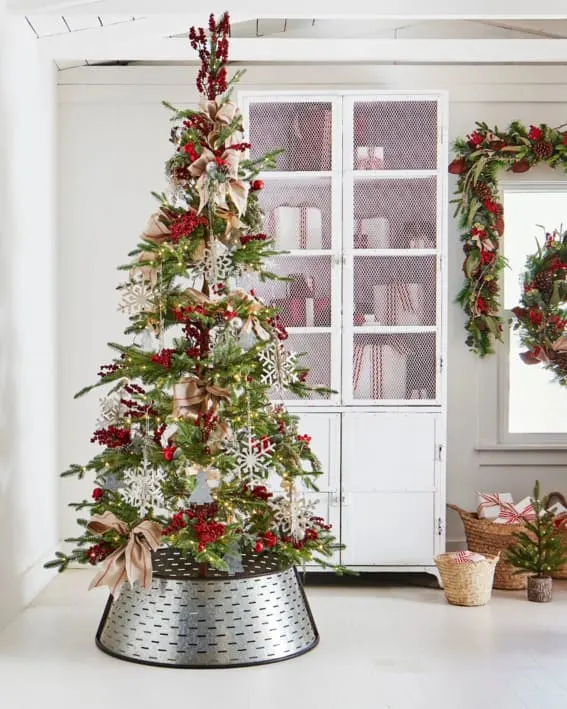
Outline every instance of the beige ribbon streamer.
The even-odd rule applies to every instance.
[[[151,551],[156,550],[160,545],[162,527],[156,521],[144,520],[130,531],[128,525],[111,512],[107,510],[104,514],[93,516],[86,529],[94,534],[101,535],[109,531],[115,531],[122,536],[129,535],[127,543],[116,550],[105,559],[102,568],[92,581],[89,590],[95,587],[107,585],[112,595],[116,596],[123,583],[127,580],[132,586],[136,581],[144,588],[150,588],[152,577],[152,570]]]
[[[225,235],[216,237],[227,247],[234,246],[239,243],[240,234],[239,230],[244,226],[236,212],[218,206],[215,210],[215,215],[226,221]]]
[[[160,211],[151,215],[142,234],[142,238],[152,242],[155,244],[160,245],[169,239],[171,235],[171,232],[169,228],[161,219],[164,214]]]
[[[188,377],[181,380],[173,386],[173,396],[174,402],[172,415],[179,418],[185,418],[196,419],[200,413],[209,411],[216,412],[221,400],[230,400],[230,391],[211,384],[207,384],[197,377],[191,378]]]

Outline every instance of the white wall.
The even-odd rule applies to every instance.
[[[55,410],[55,249],[55,96],[56,76],[53,64],[40,58],[35,39],[23,19],[0,18],[0,138],[1,142],[0,177],[0,373],[0,537],[3,541],[0,557],[0,626],[8,620],[16,609],[29,602],[41,587],[51,579],[52,573],[42,569],[42,562],[53,553],[58,539]]]
[[[104,342],[121,336],[125,320],[117,314],[115,286],[120,276],[114,269],[132,248],[154,204],[148,192],[163,188],[163,163],[170,154],[168,112],[159,105],[162,98],[178,105],[197,100],[193,87],[194,67],[80,68],[59,73],[59,185],[60,189],[59,270],[59,465],[84,461],[94,452],[88,442],[97,410],[96,395],[75,403],[73,393],[96,378],[97,366],[109,359]],[[475,119],[504,127],[515,117],[529,124],[543,122],[555,125],[564,123],[567,81],[564,67],[493,67],[315,66],[263,66],[250,69],[241,88],[313,88],[450,90],[450,140],[473,131]],[[463,315],[453,301],[462,281],[462,254],[450,205],[449,264],[449,390],[448,501],[472,509],[475,489],[510,490],[516,496],[527,495],[537,474],[546,490],[567,488],[564,472],[567,451],[517,451],[499,448],[479,451],[479,421],[497,405],[494,388],[496,359],[481,362],[464,347]],[[66,501],[88,493],[88,485],[63,482],[62,499]],[[448,538],[456,541],[463,537],[462,526],[452,512],[449,516]],[[73,513],[64,512],[63,526],[67,534],[73,529]],[[451,179],[449,187],[451,198],[456,183]],[[561,175],[548,171],[556,180]]]

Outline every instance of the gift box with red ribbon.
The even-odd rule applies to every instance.
[[[511,494],[506,492],[496,493],[481,493],[480,491],[477,495],[477,514],[480,520],[481,519],[495,520],[500,514],[500,509],[503,504],[513,504],[513,498]]]
[[[499,515],[494,521],[495,523],[502,524],[518,524],[527,521],[535,521],[536,516],[530,497],[526,497],[518,503],[505,503],[501,505]]]

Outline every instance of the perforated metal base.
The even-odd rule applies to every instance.
[[[223,668],[268,663],[288,659],[306,652],[316,646],[320,639],[295,567],[280,569],[275,558],[266,553],[243,558],[244,573],[229,576],[222,572],[211,570],[206,578],[199,577],[197,565],[187,561],[177,550],[161,549],[154,554],[152,587],[147,589],[125,584],[116,600],[109,598],[96,637],[98,647],[105,652],[121,659],[152,665],[186,668]]]

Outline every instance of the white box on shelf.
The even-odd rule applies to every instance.
[[[386,249],[390,247],[390,227],[388,219],[381,217],[374,217],[370,218],[362,219],[360,224],[361,234],[366,236],[367,248],[378,249]]]
[[[292,206],[282,205],[273,210],[274,227],[277,247],[284,250],[305,249],[322,249],[322,216],[320,208],[309,206]]]
[[[360,170],[380,170],[384,168],[384,148],[376,146],[358,146],[356,149],[356,154],[355,169]]]

